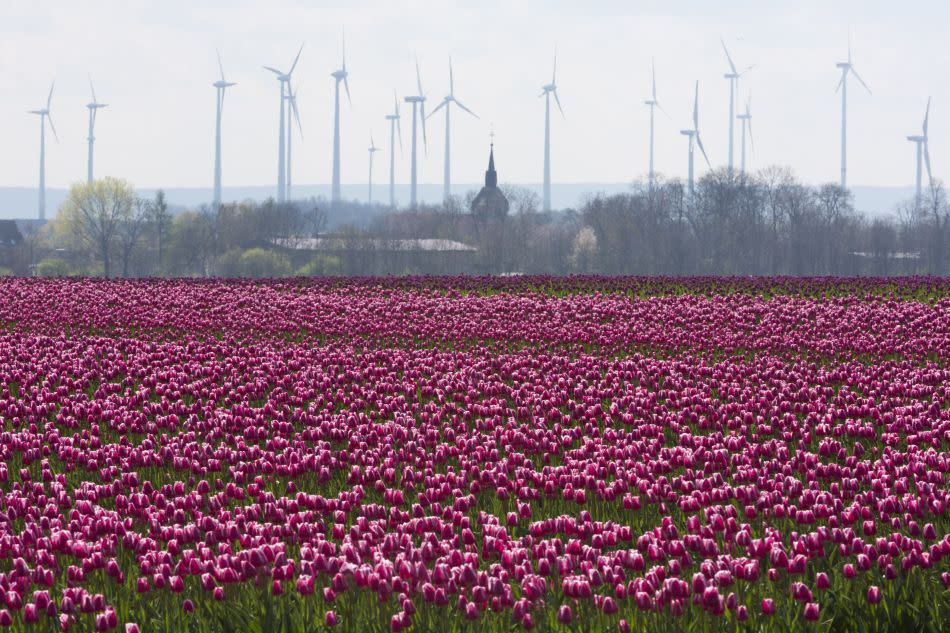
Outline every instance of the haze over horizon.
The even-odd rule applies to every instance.
[[[294,181],[302,186],[330,182],[333,71],[340,63],[340,34],[345,27],[353,106],[343,105],[342,179],[345,185],[365,186],[370,131],[378,147],[374,177],[382,201],[388,174],[388,123],[395,88],[400,98],[415,91],[414,60],[418,56],[430,111],[448,91],[448,55],[454,59],[456,95],[480,117],[453,116],[453,175],[459,192],[482,177],[492,125],[502,181],[531,184],[540,182],[543,132],[541,85],[550,80],[553,47],[558,46],[558,87],[566,115],[552,117],[552,178],[555,183],[624,183],[646,175],[650,60],[656,58],[658,99],[671,118],[657,114],[656,167],[666,177],[686,177],[686,141],[678,132],[689,123],[693,82],[699,79],[700,126],[713,166],[726,164],[729,85],[719,37],[724,38],[738,67],[756,65],[740,82],[739,105],[751,94],[755,148],[749,162],[752,170],[771,164],[788,165],[807,183],[837,182],[840,134],[839,62],[846,58],[849,25],[852,33],[854,63],[874,95],[852,83],[848,103],[849,182],[855,186],[911,187],[914,176],[914,149],[905,136],[918,133],[928,95],[932,97],[930,144],[935,178],[950,174],[943,147],[950,147],[950,88],[933,72],[950,62],[943,38],[950,9],[937,2],[907,3],[907,10],[896,15],[886,2],[799,3],[794,7],[762,7],[744,0],[711,7],[702,2],[644,3],[634,11],[622,2],[602,2],[580,9],[564,2],[481,3],[476,10],[421,1],[398,7],[382,2],[360,2],[358,7],[330,8],[283,0],[261,9],[250,2],[193,4],[178,0],[161,4],[104,2],[91,7],[61,1],[0,8],[0,80],[7,89],[0,111],[5,152],[0,156],[0,187],[37,187],[39,125],[27,111],[41,106],[54,79],[52,111],[60,142],[47,138],[47,187],[62,188],[85,177],[88,76],[94,79],[99,100],[110,104],[96,119],[96,174],[120,176],[143,188],[211,188],[217,47],[229,80],[239,82],[227,95],[223,124],[225,190],[276,183],[278,82],[261,65],[288,66],[301,42],[306,42],[295,79],[304,137],[294,144]],[[439,114],[427,122],[428,153],[420,153],[420,184],[441,184],[444,122]],[[397,157],[396,182],[408,182],[410,110],[403,104],[403,154]]]

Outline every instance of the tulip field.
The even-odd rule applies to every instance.
[[[947,279],[637,278],[462,277],[248,280],[1,279],[0,303],[0,631],[267,632],[676,631],[950,631],[950,283]]]

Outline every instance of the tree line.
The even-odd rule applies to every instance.
[[[750,175],[724,169],[710,171],[698,180],[692,195],[678,179],[633,183],[626,194],[590,196],[574,209],[542,213],[538,195],[522,187],[502,186],[511,208],[505,217],[480,218],[467,212],[475,191],[441,205],[424,205],[412,210],[312,199],[286,203],[250,201],[171,212],[161,190],[151,199],[138,198],[130,183],[112,178],[74,185],[53,223],[27,237],[17,274],[57,275],[78,274],[131,277],[146,276],[242,276],[259,277],[303,275],[473,274],[802,275],[864,275],[949,274],[950,208],[941,182],[933,181],[919,200],[908,200],[887,217],[873,217],[855,209],[851,193],[835,184],[808,187],[787,168],[771,167]]]

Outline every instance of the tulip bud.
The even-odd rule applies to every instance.
[[[572,611],[569,605],[561,605],[557,612],[557,619],[559,623],[567,625],[571,624],[572,618]]]

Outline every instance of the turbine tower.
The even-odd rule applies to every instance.
[[[293,200],[292,195],[292,147],[293,127],[292,123],[287,126],[287,160],[286,167],[287,171],[286,182],[286,200],[289,202]],[[297,92],[293,89],[291,84],[288,83],[287,90],[288,112],[288,116],[294,120],[297,124],[298,131],[302,140],[302,129],[299,114],[297,107]]]
[[[222,117],[225,94],[226,89],[237,84],[235,82],[226,82],[221,59],[220,52],[217,50],[217,56],[220,74],[220,79],[212,84],[216,89],[216,117],[215,140],[214,177],[213,209],[216,210],[220,208],[222,201],[221,160],[221,141]],[[90,141],[90,165],[91,161],[92,150]],[[91,135],[91,124],[90,126],[90,137]],[[90,168],[90,179],[91,177],[91,166]]]
[[[835,91],[841,90],[842,99],[841,136],[841,168],[840,183],[842,188],[847,188],[847,80],[849,73],[853,75],[867,91],[870,95],[871,92],[867,85],[854,68],[852,62],[850,37],[849,35],[848,50],[848,57],[846,62],[840,62],[836,64],[837,68],[841,69],[841,77]]]
[[[427,144],[425,124],[426,117],[424,104],[426,99],[423,91],[418,63],[416,62],[417,85],[418,93],[417,95],[408,96],[404,98],[405,102],[412,104],[412,129],[411,152],[411,176],[410,199],[410,207],[415,210],[417,203],[417,112],[419,112],[418,120],[421,124],[422,132],[423,136],[424,148],[427,148]]]
[[[751,98],[749,97],[746,103],[745,112],[736,116],[737,119],[741,120],[741,140],[740,169],[742,174],[746,174],[746,140],[747,132],[752,149],[754,149],[754,143],[751,122],[752,117],[750,109],[751,105]]]
[[[689,194],[694,194],[694,145],[698,145],[705,159],[708,167],[710,165],[708,157],[703,146],[698,127],[698,79],[695,86],[692,128],[681,130],[681,133],[689,138],[688,149],[688,190]]]
[[[285,202],[287,193],[286,186],[286,157],[285,142],[286,126],[285,101],[287,101],[287,96],[289,84],[293,72],[298,62],[304,44],[302,44],[291,66],[289,71],[285,73],[270,66],[264,66],[265,69],[274,73],[280,83],[279,147],[278,168],[278,181],[277,202]]]
[[[88,147],[87,172],[87,183],[93,183],[94,147],[94,129],[97,110],[101,108],[107,107],[108,104],[98,102],[96,97],[92,81],[90,78],[90,85],[92,96],[92,101],[85,106],[89,109],[88,137],[87,135]]]
[[[400,151],[402,155],[402,147],[400,117],[398,103],[398,99],[394,89],[394,112],[385,117],[390,123],[390,145],[389,194],[390,208],[396,209],[395,190],[395,139],[398,132]]]
[[[50,107],[54,84],[51,85],[45,108],[29,111],[29,112],[40,116],[41,127],[40,140],[39,188],[38,197],[38,214],[41,221],[46,220],[46,201],[45,196],[46,192],[45,181],[45,132],[46,122],[48,121],[52,132],[58,143],[58,138],[51,118]]]
[[[656,94],[655,67],[655,62],[651,59],[652,79],[652,86],[651,99],[644,101],[645,105],[649,106],[650,114],[649,153],[649,169],[648,176],[649,184],[652,190],[655,183],[654,154],[654,133],[655,109],[658,108],[665,113],[665,112],[658,102]]]
[[[342,81],[346,91],[348,102],[352,105],[348,84],[345,57],[345,37],[343,43],[341,68],[330,74],[335,80],[335,94],[334,125],[333,146],[331,203],[335,205],[341,200],[340,164],[340,85]]]
[[[429,115],[430,118],[441,109],[445,108],[445,145],[444,168],[444,186],[443,199],[446,203],[451,196],[450,139],[450,116],[451,104],[453,103],[464,111],[478,119],[478,116],[458,100],[454,95],[454,79],[451,58],[449,58],[450,89],[449,93],[442,101]]]
[[[556,84],[556,50],[555,48],[553,69],[551,82],[542,86],[542,91],[539,96],[545,97],[545,113],[544,146],[543,187],[543,211],[551,211],[551,190],[550,167],[550,98],[552,93],[558,108],[563,116],[563,110],[558,96]]]
[[[373,171],[374,153],[380,150],[375,145],[375,144],[371,133],[371,142],[368,149],[369,157],[368,191],[368,204],[372,206],[373,198]]]
[[[734,134],[735,108],[735,97],[738,93],[738,82],[739,78],[755,66],[750,66],[746,68],[740,73],[737,69],[722,38],[720,38],[721,44],[727,59],[731,71],[723,75],[729,81],[730,87],[729,102],[729,113],[728,166],[730,173],[734,170]]]
[[[928,134],[929,120],[930,98],[928,100],[922,127],[922,135],[917,135],[907,136],[907,140],[916,143],[916,191],[915,206],[919,207],[921,201],[922,191],[922,160],[926,162],[928,178],[928,183],[932,182],[931,162],[929,152],[929,138]]]

